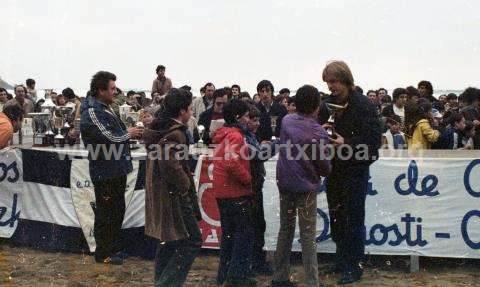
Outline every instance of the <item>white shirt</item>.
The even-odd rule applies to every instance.
[[[404,109],[405,108],[398,108],[394,103],[393,106],[393,110],[395,114],[401,117],[402,121],[404,121],[405,114]]]

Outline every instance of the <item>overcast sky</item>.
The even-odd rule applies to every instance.
[[[218,87],[237,83],[253,93],[259,79],[270,79],[277,90],[284,87],[295,89],[306,83],[327,90],[321,79],[321,71],[329,59],[343,59],[351,66],[357,84],[366,89],[384,87],[390,88],[414,84],[423,79],[431,80],[436,89],[461,89],[470,85],[479,86],[480,50],[480,1],[474,0],[438,1],[430,0],[377,1],[373,0],[261,1],[250,0],[198,1],[129,1],[5,0],[1,0],[0,51],[0,77],[13,84],[24,82],[27,77],[35,78],[38,88],[61,88],[69,86],[75,89],[88,89],[90,78],[97,70],[109,70],[118,76],[117,85],[123,88],[150,89],[157,64],[167,66],[167,75],[176,87],[187,84],[197,89],[207,81],[212,81]]]

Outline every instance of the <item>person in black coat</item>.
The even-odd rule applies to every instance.
[[[205,111],[200,114],[199,118],[198,125],[203,125],[205,128],[202,138],[205,145],[211,144],[210,128],[212,120],[216,120],[223,119],[222,111],[223,107],[228,101],[228,93],[224,88],[216,90],[213,95],[213,106],[209,108]]]
[[[287,109],[282,105],[273,101],[273,94],[274,88],[271,82],[267,80],[263,80],[258,83],[257,87],[257,91],[259,95],[261,100],[256,106],[261,112],[260,122],[260,126],[257,132],[257,136],[260,142],[265,141],[270,141],[272,138],[272,136],[278,137],[280,132],[281,121],[287,113]],[[275,129],[272,131],[272,117],[276,117]]]
[[[369,167],[379,156],[378,150],[381,144],[381,131],[376,109],[369,99],[363,95],[355,92],[353,76],[349,68],[344,62],[335,61],[328,64],[325,68],[322,76],[332,94],[326,98],[324,102],[345,106],[344,110],[336,114],[333,126],[333,133],[331,142],[335,147],[345,146],[353,148],[353,157],[347,157],[345,153],[345,147],[340,150],[344,152],[340,158],[338,148],[332,162],[332,170],[327,179],[327,199],[329,208],[332,240],[337,244],[336,254],[338,259],[335,271],[343,272],[339,284],[346,284],[359,281],[363,273],[361,266],[364,256],[364,240],[365,204],[369,175]],[[326,129],[332,127],[328,121],[330,114],[325,104],[320,108],[319,119]]]

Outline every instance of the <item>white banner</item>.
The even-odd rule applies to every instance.
[[[93,209],[95,201],[94,187],[89,174],[89,161],[86,159],[73,159],[71,167],[71,176],[70,181],[72,200],[79,223],[82,229],[91,252],[95,252],[96,246],[93,229],[94,227],[94,213]],[[134,196],[135,191],[134,190],[137,178],[139,162],[137,161],[132,161],[133,166],[133,170],[127,177],[127,186],[125,196],[126,210],[128,210]],[[132,218],[125,216],[131,220]],[[138,208],[133,209],[138,211]]]
[[[366,204],[366,252],[373,254],[398,255],[414,255],[440,257],[480,258],[480,160],[460,158],[434,158],[430,159],[383,158],[372,165],[370,170],[371,176]],[[266,162],[267,178],[264,189],[264,203],[267,226],[266,237],[266,250],[275,250],[279,227],[279,207],[278,190],[275,180],[276,161]],[[326,193],[322,190],[318,197],[317,236],[317,249],[321,252],[335,252],[335,244],[331,241]],[[293,246],[293,250],[300,250],[298,227]]]
[[[0,150],[0,237],[10,238],[14,233],[17,227],[21,212],[20,204],[23,185],[22,160],[21,151],[16,149],[7,148]]]

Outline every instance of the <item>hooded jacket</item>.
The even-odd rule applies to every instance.
[[[416,123],[414,131],[412,136],[407,135],[407,139],[408,149],[412,150],[425,149],[430,149],[432,144],[437,141],[440,136],[440,132],[432,128],[428,120],[422,119]]]
[[[213,174],[213,189],[216,198],[234,198],[252,195],[251,184],[250,164],[248,159],[249,151],[246,145],[245,138],[240,129],[236,127],[226,127],[224,126],[216,131],[213,136],[213,143],[217,144],[213,154],[214,161]]]
[[[149,154],[147,158],[146,179],[145,218],[145,233],[150,236],[166,242],[185,239],[189,236],[186,226],[183,220],[182,211],[183,208],[192,208],[194,214],[197,220],[201,219],[197,196],[193,182],[193,178],[187,163],[187,159],[182,159],[178,156],[188,156],[188,145],[186,133],[188,127],[170,118],[161,118],[152,123],[154,130],[144,130],[144,138]],[[155,156],[151,156],[153,151]]]
[[[105,180],[126,175],[133,170],[131,159],[129,143],[130,137],[124,124],[110,108],[109,106],[93,97],[87,97],[81,107],[81,121],[80,128],[81,136],[85,146],[89,152],[88,157],[89,161],[90,175],[93,182]]]

